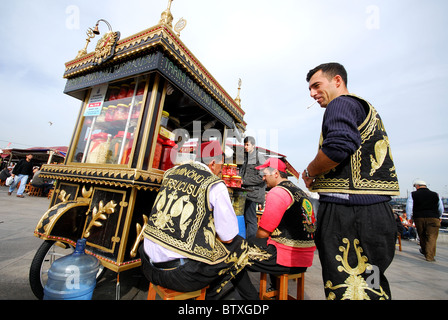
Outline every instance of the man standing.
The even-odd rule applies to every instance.
[[[440,220],[444,210],[444,206],[442,201],[438,194],[428,189],[425,181],[417,180],[413,183],[416,191],[412,192],[408,198],[406,207],[406,211],[409,215],[409,219],[414,221],[415,223],[420,240],[420,252],[424,255],[426,260],[430,262],[434,262],[436,253],[436,244],[441,223]]]
[[[249,292],[238,283],[242,280],[250,281],[244,268],[248,262],[249,249],[246,241],[238,235],[238,222],[230,200],[228,191],[223,181],[218,177],[222,171],[223,153],[218,140],[201,144],[201,149],[195,162],[183,164],[166,171],[158,194],[156,198],[144,232],[145,239],[143,249],[140,249],[143,272],[150,282],[176,291],[185,292],[195,291],[208,286],[206,299],[216,299],[222,288],[230,280],[244,299],[258,299],[257,293]]]
[[[31,154],[27,154],[25,159],[20,160],[18,164],[14,168],[11,176],[14,177],[14,182],[10,185],[8,195],[11,195],[14,190],[19,182],[21,183],[17,192],[17,197],[24,198],[23,192],[24,192],[28,179],[33,173],[33,161],[32,163],[33,155]]]
[[[260,171],[268,187],[272,188],[267,195],[265,209],[261,218],[256,236],[249,241],[259,249],[264,254],[250,261],[254,264],[246,268],[250,271],[262,272],[274,275],[302,273],[306,271],[312,264],[316,247],[314,242],[315,220],[312,204],[303,191],[288,180],[285,163],[275,158],[270,158],[261,166],[255,168]],[[271,285],[274,290],[277,282],[271,281]]]
[[[326,110],[323,119],[319,151],[302,175],[305,185],[312,191],[320,194],[317,218],[316,243],[321,263],[326,295],[328,299],[390,299],[391,295],[389,285],[384,273],[394,257],[397,228],[389,202],[390,196],[399,194],[399,187],[387,134],[381,119],[375,109],[366,100],[350,94],[347,88],[347,73],[344,67],[338,63],[327,63],[310,70],[307,76],[311,96]]]
[[[248,239],[255,236],[257,231],[257,204],[263,204],[265,200],[266,185],[259,173],[255,168],[265,162],[265,158],[256,150],[255,139],[254,137],[249,136],[244,139],[244,147],[245,153],[244,162],[241,168],[240,174],[242,178],[242,186],[248,190],[245,206],[245,210],[246,238]]]

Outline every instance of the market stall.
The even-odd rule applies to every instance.
[[[150,212],[165,171],[175,165],[195,157],[194,151],[177,153],[186,143],[193,141],[197,143],[218,138],[223,143],[232,132],[245,131],[244,112],[238,102],[226,92],[179,38],[178,34],[186,22],[181,19],[173,29],[170,2],[168,8],[163,12],[160,22],[155,26],[124,39],[105,20],[99,19],[94,29],[88,29],[86,47],[79,52],[76,58],[66,63],[64,77],[67,81],[64,93],[80,100],[81,106],[65,162],[61,165],[44,165],[41,175],[56,181],[50,207],[37,224],[34,234],[45,241],[33,260],[30,272],[30,281],[34,293],[40,298],[45,280],[45,262],[55,260],[57,249],[73,247],[79,238],[87,238],[86,252],[98,258],[104,267],[118,273],[140,265],[140,259],[136,250],[141,239],[141,230]],[[88,44],[104,23],[110,29],[101,36],[93,52],[87,53]]]

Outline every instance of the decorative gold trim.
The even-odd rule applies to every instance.
[[[136,225],[137,236],[133,246],[130,253],[130,257],[133,258],[137,255],[137,250],[140,243],[144,238],[144,230],[146,226],[148,221],[148,217],[145,215],[143,215],[143,226],[141,226],[138,222]]]
[[[399,195],[399,185],[397,180],[387,181],[369,179],[361,177],[361,165],[363,146],[365,142],[370,140],[377,130],[384,133],[383,139],[376,142],[373,150],[375,155],[370,154],[369,157],[371,165],[369,175],[373,176],[376,171],[381,168],[388,153],[392,162],[393,160],[388,138],[385,134],[385,130],[384,125],[375,108],[369,103],[363,99],[355,95],[350,95],[368,104],[369,110],[367,117],[364,121],[358,128],[360,132],[362,142],[360,147],[350,158],[350,163],[348,165],[351,171],[349,178],[325,178],[325,173],[318,177],[310,190],[321,193],[330,192],[335,192],[349,194],[364,194],[395,195]],[[396,178],[395,166],[389,169],[391,178]],[[319,147],[321,147],[323,142],[323,136],[321,132]],[[353,185],[353,189],[349,189],[351,181]]]
[[[225,101],[235,109],[231,111],[225,104],[220,103],[221,106],[235,117],[236,112],[236,119],[243,119],[245,113],[234,99],[228,94],[208,71],[191,52],[169,26],[162,23],[129,37],[119,41],[115,48],[115,56],[110,60],[115,61],[121,60],[128,56],[145,51],[153,47],[162,46],[170,55],[174,59],[186,69],[189,75],[199,83],[206,83],[216,91],[217,95],[205,86],[203,86],[204,90],[218,101]],[[92,65],[94,59],[94,53],[90,53],[80,58],[70,61],[65,64],[66,68],[64,78],[71,78],[82,72],[83,74],[96,66]],[[160,38],[159,39],[140,46],[141,44],[156,37]],[[172,49],[167,46],[167,44],[171,45],[177,53],[172,52]],[[177,56],[177,54],[185,60],[186,64]],[[136,46],[139,46],[133,50],[129,49]],[[76,69],[76,71],[70,72],[68,71]],[[245,127],[245,121],[241,124]]]
[[[42,176],[45,178],[68,181],[86,183],[99,184],[101,185],[142,189],[145,190],[158,190],[163,178],[163,171],[152,169],[146,170],[142,170],[126,168],[110,168],[94,166],[85,166],[78,164],[77,166],[71,165],[44,165],[42,168]]]
[[[88,206],[88,204],[82,203],[75,201],[69,201],[67,202],[62,202],[55,205],[48,209],[41,218],[38,223],[36,227],[36,233],[39,229],[43,228],[45,232],[45,235],[49,235],[53,229],[57,221],[68,211],[76,207]]]
[[[92,213],[92,218],[88,226],[85,230],[83,234],[83,238],[88,238],[90,235],[90,231],[92,227],[101,227],[104,225],[98,220],[106,220],[107,218],[106,214],[109,215],[115,212],[115,208],[117,204],[113,201],[108,202],[104,207],[104,204],[102,200],[101,200],[98,205],[98,209],[96,206],[93,210]]]
[[[107,32],[97,43],[94,53],[94,55],[93,62],[99,65],[100,64],[106,60],[111,54],[111,52],[117,40],[118,36],[117,32]]]
[[[112,201],[107,204],[108,208],[105,207],[103,200],[100,200],[97,211],[95,206],[93,209],[90,207],[88,212],[92,211],[92,219],[87,226],[88,219],[87,218],[84,225],[83,234],[92,229],[91,225],[100,227],[103,225],[98,221],[100,225],[93,223],[94,218],[103,220],[108,217],[104,215],[104,213],[109,214],[115,212],[115,208],[116,204]],[[113,253],[118,242],[112,240],[112,248],[106,248],[105,246],[97,244],[93,242],[89,241],[88,236],[84,236],[87,238],[87,243],[89,246],[97,248],[105,252],[109,253]],[[117,212],[118,216],[117,221],[115,228],[114,234],[111,235],[111,239],[121,239],[119,236],[119,232],[121,224],[121,220],[123,216],[123,212],[126,212],[121,205],[119,211]],[[105,191],[111,193],[121,194],[123,199],[119,202],[124,202],[126,195],[126,191],[115,190],[111,189],[101,188],[95,187],[93,196],[92,197],[92,201],[95,197],[95,191]],[[103,216],[98,215],[98,211],[102,211]],[[110,212],[112,208],[114,211]]]
[[[316,246],[314,240],[295,240],[289,239],[282,237],[276,237],[271,240],[289,247],[300,248],[311,248]],[[278,231],[278,229],[275,230]]]
[[[115,261],[94,253],[86,248],[86,253],[95,257],[98,258],[103,266],[115,272],[120,272],[128,270],[137,267],[141,265],[141,259],[130,260],[132,261],[119,262]],[[76,242],[70,239],[58,236],[54,236],[40,233],[38,231],[34,231],[34,235],[39,238],[44,240],[48,240],[57,241],[75,246]]]

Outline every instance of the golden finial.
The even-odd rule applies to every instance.
[[[87,37],[85,46],[83,49],[79,50],[77,55],[76,58],[79,58],[87,54],[87,48],[92,38],[93,39],[95,37],[94,30],[91,28],[89,28],[86,33]]]
[[[238,87],[238,93],[236,99],[235,97],[235,101],[238,105],[239,106],[241,107],[241,102],[240,93],[242,84],[242,80],[240,79],[239,78]]]
[[[168,0],[168,6],[166,10],[161,14],[161,20],[158,22],[161,24],[165,24],[172,28],[172,25],[173,17],[170,10],[171,9],[171,5],[173,0]]]

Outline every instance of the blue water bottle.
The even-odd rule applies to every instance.
[[[96,285],[96,276],[98,272],[100,263],[97,258],[85,253],[86,239],[81,239],[77,241],[75,250],[72,254],[59,259],[52,264],[48,274],[48,280],[44,288],[44,300],[91,300],[94,289]]]

